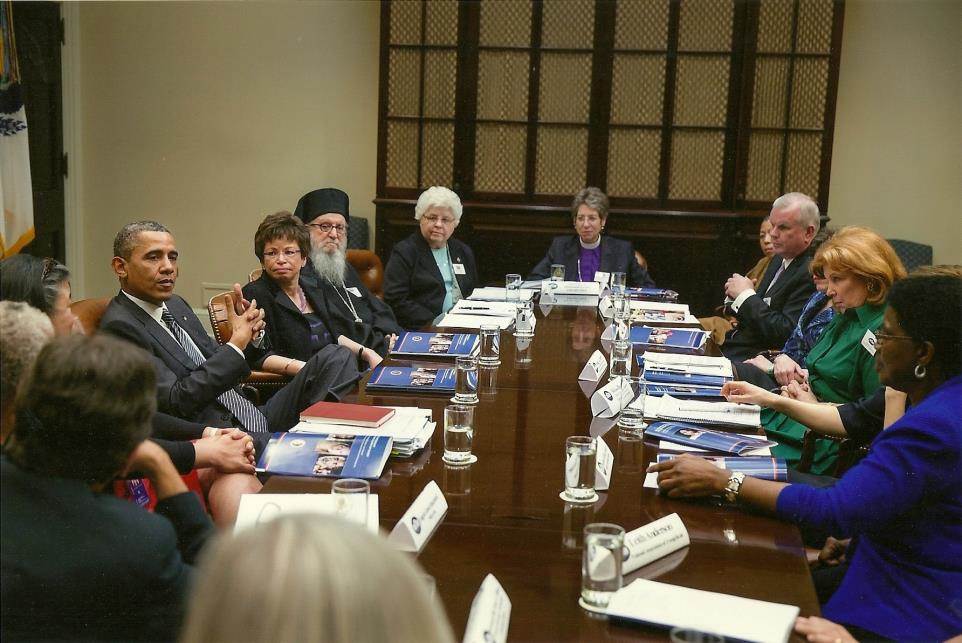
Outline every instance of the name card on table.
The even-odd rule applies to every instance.
[[[623,573],[627,574],[656,560],[689,545],[690,538],[686,528],[677,513],[673,513],[627,533],[624,540],[627,557],[623,560]]]
[[[448,504],[436,482],[432,480],[425,487],[395,526],[388,538],[402,551],[420,552],[430,537],[440,524],[448,508]]]
[[[616,378],[594,393],[591,398],[591,406],[592,414],[597,417],[608,418],[612,417],[625,408],[634,398],[634,392],[630,384],[623,382],[621,378]]]
[[[593,281],[599,283],[603,288],[607,287],[610,281],[610,273],[602,271],[596,271]]]
[[[596,448],[596,454],[595,489],[601,491],[609,489],[613,466],[614,457],[610,449],[601,437],[595,438]]]
[[[234,527],[235,533],[272,520],[281,515],[295,513],[313,513],[339,516],[349,521],[364,525],[373,533],[378,533],[379,519],[378,496],[373,494],[368,496],[368,504],[365,512],[363,505],[359,507],[343,507],[338,504],[338,497],[331,494],[306,493],[302,494],[242,494]]]
[[[578,378],[580,380],[597,382],[608,369],[608,364],[603,354],[600,350],[595,350],[584,367]]]
[[[511,602],[502,586],[492,574],[488,574],[483,581],[472,603],[463,641],[465,643],[506,643],[507,635],[510,620]]]
[[[607,319],[611,318],[614,314],[614,307],[612,301],[610,297],[606,295],[600,299],[598,306],[600,314]]]

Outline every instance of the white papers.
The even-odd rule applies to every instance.
[[[503,588],[492,574],[488,574],[483,581],[478,592],[473,600],[464,636],[463,643],[506,643],[507,635],[510,620],[511,602]]]
[[[703,375],[733,377],[733,372],[731,361],[724,357],[696,356],[648,351],[643,354],[646,370],[656,370]]]
[[[630,403],[634,395],[634,391],[631,385],[619,377],[613,380],[593,394],[591,398],[591,408],[593,415],[605,418],[613,417]]]
[[[432,415],[431,409],[424,409],[416,407],[386,407],[395,409],[396,413],[392,418],[379,427],[366,427],[340,424],[335,425],[312,422],[300,422],[289,430],[292,432],[322,434],[332,434],[348,436],[383,435],[391,436],[396,443],[409,441],[421,434],[426,424],[430,422]]]
[[[628,556],[623,562],[623,574],[630,573],[660,558],[689,545],[690,541],[689,535],[678,514],[673,513],[627,533],[624,540],[625,547],[628,552]]]
[[[425,487],[395,526],[388,538],[402,551],[420,552],[431,535],[437,528],[446,513],[448,507],[447,502],[437,483],[432,480]]]
[[[582,370],[578,378],[580,380],[597,382],[608,369],[607,361],[600,350],[596,350],[591,356],[585,366]]]
[[[798,607],[688,588],[642,579],[637,579],[614,594],[606,611],[611,616],[669,627],[682,627],[744,641],[787,641],[799,611]]]
[[[607,490],[610,485],[614,457],[610,449],[601,437],[595,437],[596,451],[595,490]]]
[[[639,300],[630,300],[630,308],[633,310],[658,310],[690,314],[689,304]]]
[[[440,328],[455,328],[478,329],[483,325],[498,325],[500,329],[504,330],[511,326],[515,317],[504,317],[448,313],[436,326]]]
[[[234,529],[235,533],[254,526],[274,519],[282,514],[299,513],[313,513],[325,515],[339,515],[335,497],[330,494],[260,494],[242,494]],[[346,520],[366,525],[372,533],[377,533],[379,523],[378,496],[371,494],[368,498],[368,506],[366,514],[366,524],[359,514],[351,512],[340,514]]]
[[[507,301],[507,292],[505,288],[493,287],[480,287],[474,289],[468,299],[474,301]],[[519,290],[519,299],[522,301],[530,300],[537,293],[537,289],[530,289],[526,288]],[[540,281],[537,286],[540,288]]]
[[[710,425],[723,425],[755,428],[760,426],[761,406],[750,404],[740,404],[725,402],[713,402],[693,400],[680,400],[669,395],[664,395],[659,397],[643,396],[631,404],[637,408],[643,408],[645,417],[658,420],[687,422]]]
[[[483,316],[491,316],[506,317],[510,319],[514,319],[517,308],[516,304],[512,302],[498,301],[477,301],[461,299],[452,307],[448,314],[457,314]]]

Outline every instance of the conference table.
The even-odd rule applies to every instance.
[[[371,494],[378,494],[381,527],[389,532],[429,481],[438,483],[449,505],[446,517],[416,559],[435,580],[436,589],[458,638],[464,630],[474,596],[488,572],[498,579],[512,603],[508,641],[612,641],[667,640],[667,630],[605,619],[580,608],[582,530],[587,523],[614,522],[628,531],[675,512],[689,530],[691,545],[625,576],[625,585],[638,578],[798,606],[803,616],[820,614],[799,531],[794,525],[714,501],[672,500],[644,487],[645,469],[657,456],[657,444],[636,436],[621,436],[614,420],[593,418],[588,399],[595,386],[578,380],[578,375],[593,351],[600,347],[604,322],[594,307],[560,306],[536,307],[537,321],[534,339],[526,350],[519,351],[515,336],[502,332],[500,367],[479,371],[479,402],[476,406],[473,451],[479,461],[465,468],[443,464],[443,410],[450,396],[368,393],[362,383],[356,401],[364,404],[429,407],[438,425],[430,445],[410,459],[390,460],[381,479],[372,482]],[[601,435],[615,456],[610,486],[593,505],[576,505],[563,502],[565,440],[569,435]],[[330,479],[273,476],[265,484],[264,493],[329,493]],[[451,364],[405,361],[396,363],[434,366]]]

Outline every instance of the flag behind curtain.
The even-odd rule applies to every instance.
[[[2,74],[0,78],[0,201],[3,207],[3,216],[0,222],[0,256],[5,257],[17,253],[34,238],[33,204],[26,118],[21,92],[19,69],[14,36],[12,1],[3,1],[0,13],[0,57],[2,61]]]

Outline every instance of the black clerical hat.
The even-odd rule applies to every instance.
[[[343,215],[346,222],[349,221],[349,196],[344,192],[335,188],[324,188],[309,192],[300,198],[293,214],[305,223],[309,223],[319,216],[328,213],[339,213]]]

